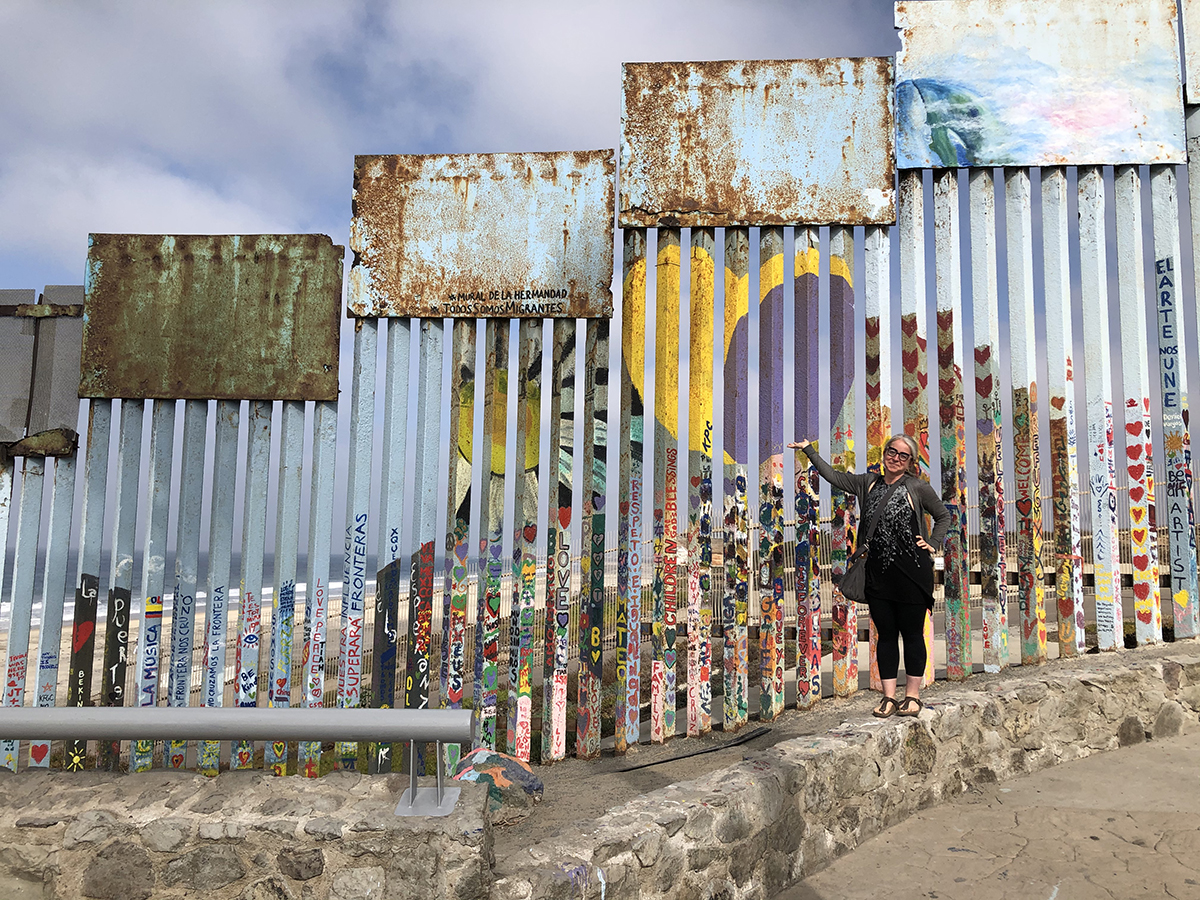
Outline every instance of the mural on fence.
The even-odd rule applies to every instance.
[[[928,681],[939,663],[949,679],[967,678],[975,664],[970,617],[975,596],[982,608],[984,670],[1009,665],[1005,523],[1014,524],[1022,665],[1124,644],[1121,577],[1131,577],[1137,643],[1163,640],[1158,541],[1167,538],[1168,613],[1178,639],[1199,632],[1185,363],[1186,331],[1174,163],[1184,160],[1172,3],[898,3],[900,171],[897,194],[890,59],[634,64],[624,66],[621,196],[615,199],[612,152],[357,158],[349,308],[354,347],[347,450],[337,446],[341,250],[324,236],[92,235],[86,289],[0,294],[0,346],[14,358],[0,418],[0,530],[17,504],[3,705],[46,705],[127,704],[224,705],[229,658],[233,704],[323,707],[329,627],[338,629],[338,705],[475,706],[478,744],[542,762],[597,756],[611,726],[616,752],[683,733],[675,712],[684,687],[688,736],[781,715],[790,677],[784,648],[795,625],[797,707],[859,689],[859,610],[835,589],[857,531],[854,501],[835,491],[824,531],[816,473],[798,454],[793,489],[784,476],[784,403],[792,387],[795,435],[820,442],[838,467],[876,466],[892,423],[893,342],[901,349],[902,423],[930,463],[926,284],[936,285],[936,472],[954,520],[944,551],[944,653],[927,619]],[[75,482],[76,386],[89,401],[69,660],[59,675]],[[321,744],[265,741],[263,767],[319,775]],[[1085,381],[1089,515],[1081,515],[1074,378]],[[1005,517],[1002,391],[1011,391],[1015,515]],[[243,326],[251,333],[205,370],[183,350]],[[1010,372],[1000,370],[998,240],[1006,242]],[[624,229],[620,322],[610,321],[614,202]],[[1106,202],[1114,205],[1118,314],[1108,314]],[[974,353],[975,463],[968,467],[966,348]],[[1114,427],[1111,325],[1119,331],[1124,415]],[[962,235],[969,228],[973,334],[964,334]],[[1068,165],[1078,167],[1078,263],[1071,262]],[[131,736],[129,769],[144,772],[159,763],[157,744]],[[1051,480],[1042,486],[1038,404],[1049,402]],[[539,508],[543,390],[549,393],[547,506]],[[608,496],[616,496],[615,584],[605,580]],[[654,384],[652,481],[644,485],[645,398]],[[721,491],[714,490],[716,369],[722,382]],[[162,330],[168,365],[146,366],[146,341],[148,320]],[[328,551],[345,514],[341,591],[332,583]],[[1078,366],[1069,290],[1079,276],[1084,354]],[[200,772],[220,770],[222,745],[202,740],[194,749]],[[689,330],[687,428],[680,415],[680,345]],[[1043,570],[1043,493],[1053,528],[1052,588]],[[1085,631],[1085,568],[1092,566],[1097,637]],[[653,366],[647,366],[647,275],[655,277]],[[44,595],[34,597],[35,560],[48,516]],[[64,746],[67,769],[90,765],[84,737]],[[366,750],[370,772],[394,769],[390,745]],[[229,766],[256,766],[255,745],[233,741]],[[166,740],[161,765],[185,766],[189,744]],[[95,764],[121,767],[121,742],[101,741]],[[890,224],[897,215],[899,296],[893,306]],[[339,740],[332,763],[356,769],[360,747]],[[0,766],[17,769],[21,745],[0,735]],[[620,407],[609,482],[609,388]],[[50,766],[50,742],[31,742],[28,765]],[[752,238],[757,240],[759,304],[750,304]],[[200,572],[204,502],[210,502],[207,571]],[[1036,284],[1045,294],[1045,344],[1038,344]],[[619,345],[621,379],[609,385],[610,336]],[[651,526],[652,581],[643,589],[646,520]],[[979,506],[977,557],[966,517],[972,498]],[[300,565],[301,509],[308,504],[307,566]],[[36,624],[37,691],[25,691]],[[346,473],[346,506],[333,515],[338,472]],[[1156,510],[1154,454],[1168,476]],[[55,458],[49,504],[41,504],[48,455]],[[232,564],[237,506],[241,507],[240,568]],[[856,440],[857,404],[865,400],[866,443]],[[650,678],[642,673],[643,618],[648,623]],[[857,328],[866,336],[864,371],[855,369]],[[580,660],[573,722],[569,683],[574,657]],[[822,614],[823,576],[832,575],[832,610]],[[374,461],[376,408],[381,408],[382,461]],[[1157,349],[1159,392],[1151,394],[1149,355]],[[828,271],[822,272],[820,224],[828,224]],[[832,658],[823,659],[821,625],[832,626]],[[718,272],[723,268],[723,326],[717,334]],[[926,262],[926,206],[932,221],[932,270]],[[515,379],[516,420],[508,422],[509,380]],[[1144,247],[1148,187],[1154,242]],[[1049,380],[1037,385],[1038,354],[1045,352]],[[1098,162],[1119,163],[1107,189]],[[1046,632],[1048,588],[1058,629]],[[1147,187],[1135,163],[1153,163]],[[1004,236],[994,209],[1002,189]],[[796,334],[783,334],[790,304]]]
[[[1145,0],[1114,4],[1105,0],[1017,0],[955,0],[934,3],[896,2],[896,23],[903,44],[896,58],[897,155],[900,168],[972,166],[1035,166],[1186,162],[1175,0]]]

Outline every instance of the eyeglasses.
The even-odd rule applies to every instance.
[[[907,462],[912,459],[912,454],[905,452],[898,451],[893,447],[888,446],[884,452],[885,455],[896,459],[902,462]]]

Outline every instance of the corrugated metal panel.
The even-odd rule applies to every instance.
[[[324,235],[128,235],[96,234],[90,235],[80,397],[104,398],[337,400],[338,356],[343,250]]]
[[[0,383],[3,387],[0,397],[0,442],[7,443],[21,440],[24,436],[28,411],[36,324],[37,320],[32,318],[2,317],[0,321]],[[21,294],[23,298],[35,292],[29,291],[0,291],[0,302],[9,299],[6,295]]]
[[[897,2],[896,21],[903,47],[896,57],[897,155],[900,168],[967,165],[1020,166],[1179,163],[1186,162],[1175,1],[1171,0],[949,0],[945,2]]]
[[[890,58],[624,64],[623,69],[620,224],[624,226],[691,226],[815,224],[881,224],[895,221],[892,65]]]
[[[351,246],[356,258],[350,274],[349,309],[356,316],[404,316],[607,317],[612,315],[614,153],[610,150],[548,153],[356,156]]]

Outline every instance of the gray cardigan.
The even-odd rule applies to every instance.
[[[906,474],[901,478],[915,507],[922,538],[939,552],[951,523],[952,515],[929,483],[921,479]],[[857,496],[860,513],[865,507],[866,497],[870,489],[882,476],[873,473],[855,474],[836,470],[818,454],[813,445],[809,443],[803,450],[816,467],[819,474],[834,487]],[[931,534],[927,531],[926,515],[932,516],[935,524]]]

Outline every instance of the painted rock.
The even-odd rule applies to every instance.
[[[484,748],[478,748],[462,758],[453,777],[457,780],[486,784],[489,792],[489,808],[494,822],[510,821],[527,815],[530,808],[541,800],[543,792],[543,781],[533,773],[529,765],[519,759]]]

